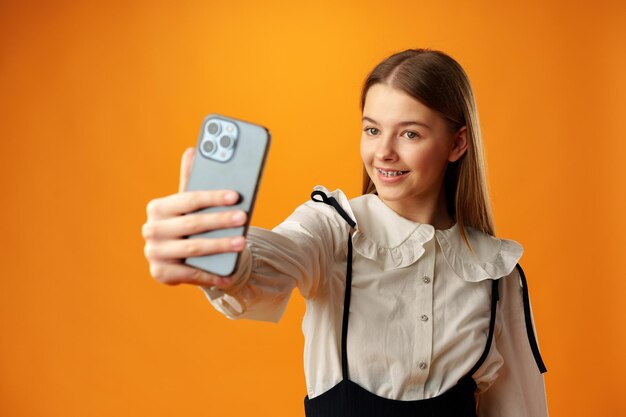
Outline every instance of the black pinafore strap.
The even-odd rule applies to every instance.
[[[528,286],[524,272],[519,262],[516,266],[520,274],[522,285],[523,304],[526,328],[527,333],[531,349],[536,363],[539,369],[540,373],[546,373],[547,369],[541,357],[532,324]]]
[[[346,279],[346,285],[344,295],[344,305],[342,321],[341,353],[342,357],[342,375],[345,380],[349,379],[348,373],[347,350],[347,335],[349,315],[349,309],[351,294],[352,270],[352,236],[349,232],[348,245]],[[320,191],[314,191],[311,195],[311,197],[314,201],[326,203],[334,207],[338,213],[349,225],[352,229],[356,226],[356,222],[349,216],[336,200],[333,196],[328,196],[324,193]],[[320,196],[322,200],[317,200],[315,196]]]

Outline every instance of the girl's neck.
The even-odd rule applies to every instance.
[[[436,197],[430,198],[416,199],[409,202],[403,201],[386,201],[381,198],[384,203],[401,216],[416,223],[426,224],[430,224],[437,230],[443,230],[451,228],[456,223],[448,211],[444,192],[440,192]]]

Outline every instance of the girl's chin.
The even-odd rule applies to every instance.
[[[405,194],[399,190],[390,190],[385,187],[377,187],[377,194],[382,200],[391,202],[395,201],[399,201],[407,197]]]

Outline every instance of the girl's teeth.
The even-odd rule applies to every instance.
[[[386,171],[379,169],[378,170],[379,172],[385,176],[389,177],[393,177],[401,175],[405,174],[404,173],[403,171]]]

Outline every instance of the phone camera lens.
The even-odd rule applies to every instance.
[[[207,132],[212,135],[214,135],[218,133],[219,131],[219,124],[215,122],[212,122],[207,125]]]
[[[202,146],[204,153],[209,154],[211,154],[215,149],[215,144],[211,141],[205,141],[202,145]]]
[[[233,145],[233,140],[230,136],[226,135],[225,135],[220,138],[220,146],[227,149],[231,148]]]

